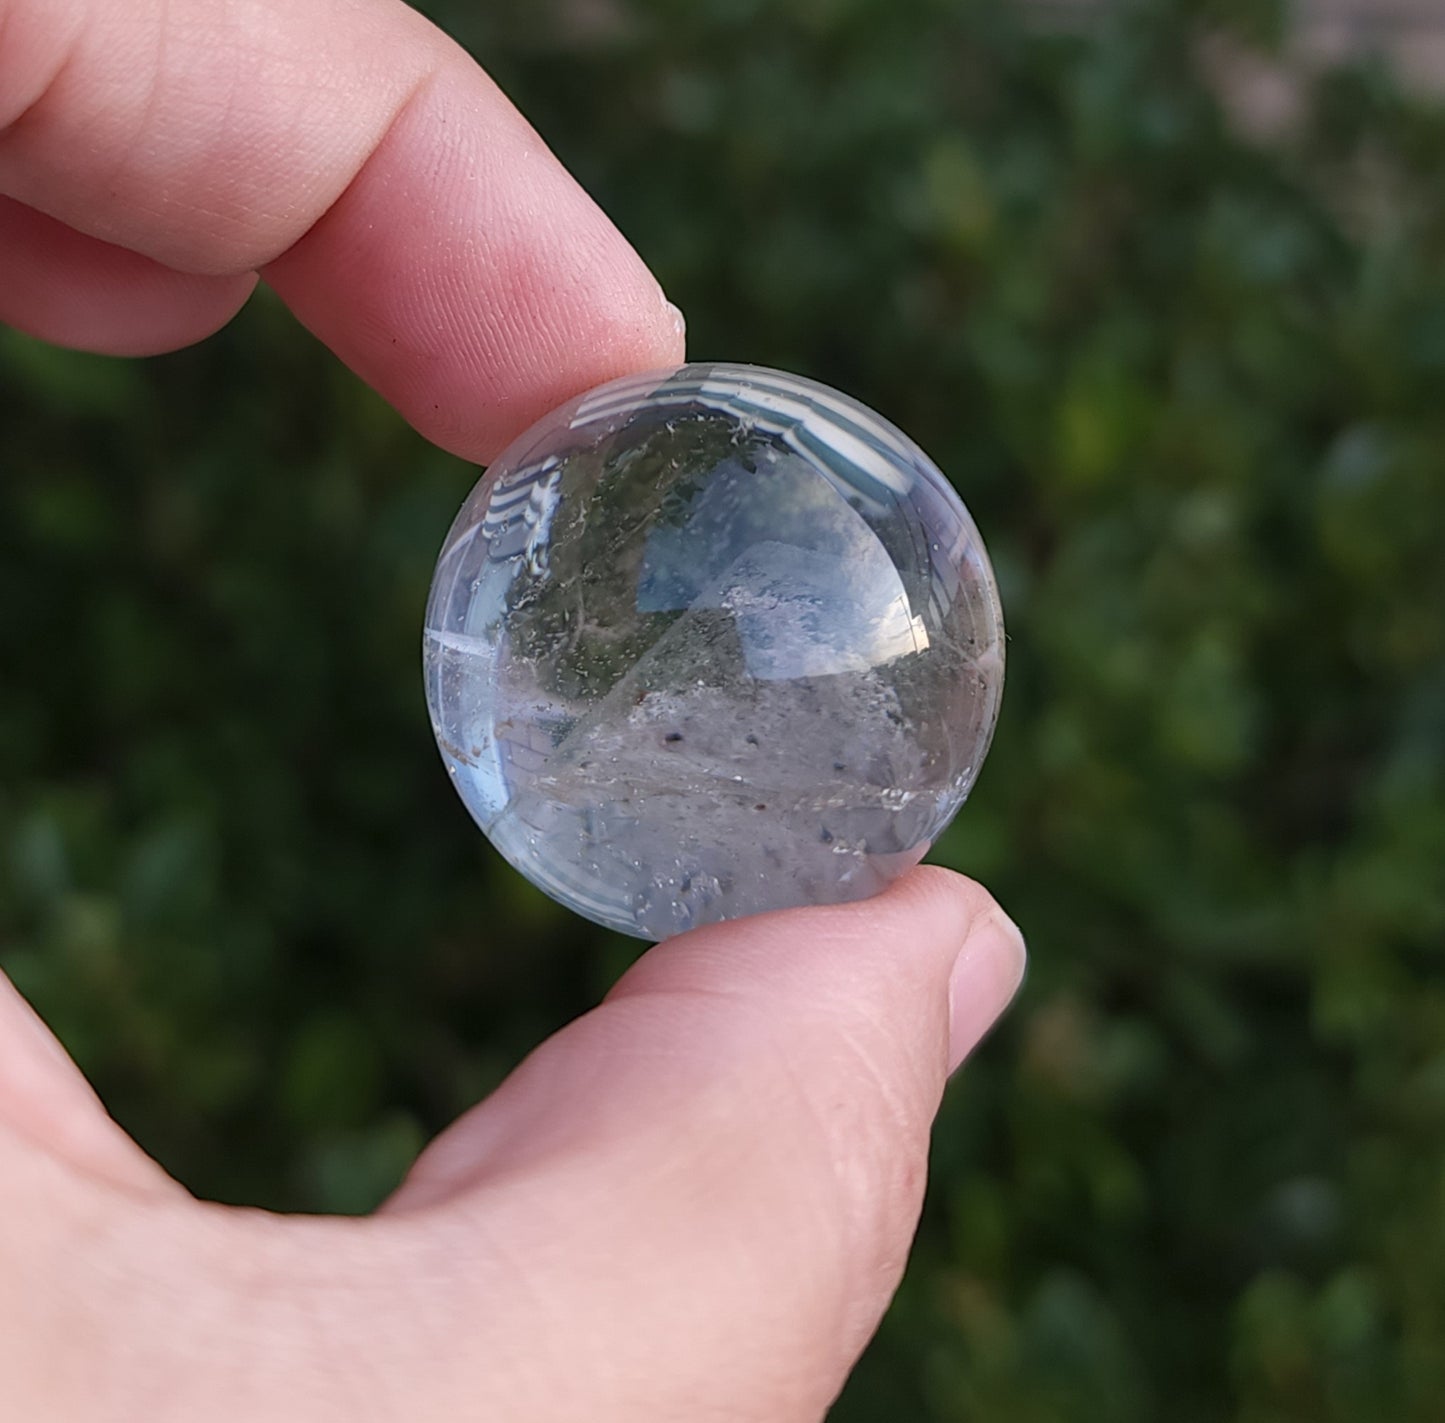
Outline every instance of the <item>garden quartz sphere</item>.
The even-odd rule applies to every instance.
[[[440,554],[427,612],[424,659],[428,705],[443,759],[466,806],[504,858],[550,895],[598,923],[655,941],[710,922],[786,907],[870,897],[920,860],[968,794],[991,739],[1003,682],[1003,630],[994,578],[973,521],[936,466],[901,432],[851,398],[800,377],[743,365],[695,364],[611,382],[552,412],[495,461],[460,511]]]

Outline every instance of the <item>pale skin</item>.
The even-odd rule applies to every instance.
[[[945,1082],[1012,998],[1025,966],[1019,933],[981,887],[943,870],[921,869],[865,905],[792,911],[690,933],[648,952],[597,1009],[557,1034],[423,1153],[392,1200],[367,1220],[284,1217],[198,1202],[113,1123],[55,1039],[0,975],[0,1417],[51,1423],[425,1422],[801,1422],[822,1418],[896,1289],[920,1212],[930,1128]],[[599,380],[680,360],[682,324],[643,263],[470,58],[398,0],[0,0],[0,320],[57,344],[125,356],[179,349],[224,326],[260,279],[429,439],[482,462],[540,413]]]

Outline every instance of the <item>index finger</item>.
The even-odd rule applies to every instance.
[[[428,437],[466,457],[485,460],[528,422],[575,392],[623,372],[675,363],[681,356],[680,323],[642,261],[479,67],[456,44],[396,0],[0,0],[0,192],[87,235],[185,273],[229,278],[258,270],[307,325]]]

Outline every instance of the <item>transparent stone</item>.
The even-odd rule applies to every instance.
[[[460,511],[439,559],[427,614],[424,677],[441,755],[466,806],[504,858],[548,893],[585,916],[623,932],[657,940],[701,924],[784,907],[855,900],[875,894],[920,859],[969,793],[992,734],[1003,683],[1003,627],[993,574],[973,521],[935,465],[900,431],[848,397],[797,376],[739,365],[701,364],[610,383],[560,408],[526,433],[493,464]]]

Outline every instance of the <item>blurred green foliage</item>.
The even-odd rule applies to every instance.
[[[507,0],[438,4],[431,10],[482,58],[643,251],[690,317],[693,354],[772,363],[827,379],[875,405],[934,453],[970,503],[997,559],[1012,636],[1008,693],[993,759],[938,856],[989,881],[1030,934],[1033,970],[1016,1010],[949,1095],[918,1253],[896,1307],[835,1414],[841,1420],[1317,1423],[1439,1419],[1445,1386],[1445,121],[1368,64],[1307,81],[1301,131],[1268,149],[1238,135],[1206,80],[1199,46],[1217,24],[1277,43],[1276,12],[1239,4],[1154,4],[1068,33],[1024,25],[1004,6],[960,0]],[[221,338],[145,365],[79,358],[0,332],[0,962],[59,1030],[124,1124],[198,1192],[290,1208],[365,1210],[394,1183],[421,1141],[487,1089],[542,1035],[594,1000],[633,951],[537,897],[484,847],[440,772],[421,700],[417,640],[432,557],[475,472],[423,445],[262,295]]]

